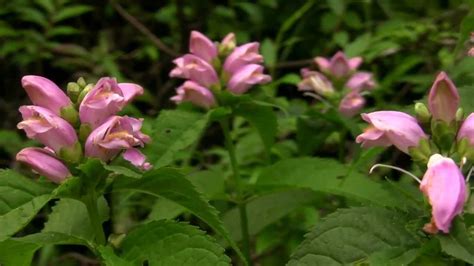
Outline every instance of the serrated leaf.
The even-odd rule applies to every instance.
[[[52,212],[48,217],[48,219],[42,232],[45,233],[61,233],[81,239],[89,243],[93,243],[94,235],[94,231],[91,225],[86,206],[80,201],[73,199],[63,198],[58,201],[54,207],[52,207]],[[98,201],[99,218],[101,222],[105,222],[108,218],[108,206],[106,201],[102,196]]]
[[[38,233],[19,238],[13,238],[0,242],[0,265],[7,266],[27,266],[31,265],[34,253],[40,248],[46,245],[54,245],[58,244],[71,245],[83,245],[92,248],[89,244],[82,240],[66,234],[58,233],[46,232],[44,233]]]
[[[274,143],[276,137],[278,124],[275,113],[272,107],[260,105],[252,102],[246,102],[238,105],[234,110],[234,115],[240,116],[249,121],[252,126],[256,129],[260,136],[267,152],[269,155],[271,147]]]
[[[122,252],[121,257],[136,264],[142,264],[146,261],[150,265],[230,265],[230,260],[224,253],[224,248],[218,245],[215,240],[196,227],[184,223],[180,223],[164,220],[149,223],[136,228],[129,233],[122,243],[121,248]]]
[[[52,19],[55,23],[71,18],[76,17],[88,12],[92,11],[94,9],[90,6],[84,5],[73,5],[75,6],[71,6],[65,7],[55,13]]]
[[[112,247],[108,246],[102,246],[98,248],[98,250],[101,256],[103,262],[105,266],[133,266],[132,262],[127,261],[123,259],[116,255]]]
[[[469,238],[469,234],[463,222],[458,218],[456,218],[452,225],[452,227],[449,234],[446,235],[442,234],[438,234],[437,237],[440,240],[442,251],[454,257],[462,260],[471,264],[474,264],[474,244]]]
[[[247,203],[248,226],[250,235],[255,235],[265,228],[267,226],[277,221],[286,215],[298,208],[313,201],[315,198],[314,192],[308,190],[296,189],[286,191],[279,191],[274,193],[263,195],[252,200]],[[234,240],[238,242],[242,239],[239,210],[235,207],[223,215],[223,219],[224,223],[230,232]]]
[[[13,171],[9,170],[0,170],[0,241],[4,240],[19,231],[31,221],[37,213],[52,197],[51,195],[52,187],[40,184]]]
[[[321,192],[332,193],[354,199],[363,202],[368,202],[380,206],[385,206],[397,208],[402,208],[407,207],[400,203],[399,198],[383,188],[381,184],[372,180],[368,177],[355,172],[348,174],[348,168],[337,161],[332,159],[320,158],[294,158],[281,161],[263,170],[260,174],[257,183],[258,186],[307,188]]]
[[[165,110],[160,113],[154,124],[154,132],[152,135],[153,142],[149,144],[144,152],[146,154],[150,161],[154,162],[154,167],[162,167],[171,163],[175,157],[175,153],[188,147],[197,141],[200,137],[208,122],[208,116],[202,113],[180,110]]]
[[[306,235],[304,240],[292,255],[288,265],[350,265],[367,260],[370,255],[384,250],[398,248],[405,250],[410,250],[418,245],[417,240],[404,228],[408,221],[407,217],[402,213],[376,207],[361,207],[348,209],[339,210],[327,216],[319,223]]]
[[[192,184],[184,175],[173,169],[166,168],[147,171],[140,180],[123,177],[114,184],[113,190],[118,191],[132,191],[144,193],[170,200],[184,207],[209,225],[213,229],[225,238],[234,249],[241,255],[240,251],[235,243],[231,238],[228,232],[224,227],[217,214],[217,210],[205,200],[203,199],[202,194],[198,192]]]

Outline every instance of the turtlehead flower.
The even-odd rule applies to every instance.
[[[126,150],[123,154],[123,158],[128,161],[136,167],[142,170],[148,170],[152,168],[152,166],[148,161],[147,163],[146,158],[138,149],[134,148],[131,148]]]
[[[235,94],[239,95],[244,93],[249,90],[252,85],[258,84],[262,84],[267,83],[271,81],[271,77],[269,75],[263,74],[263,66],[255,64],[250,64],[242,67],[232,76],[228,83],[228,90]]]
[[[197,31],[192,31],[191,34],[189,45],[189,49],[191,53],[199,57],[209,63],[212,63],[212,60],[217,57],[217,46],[211,40],[201,33]]]
[[[137,84],[129,83],[117,83],[115,78],[105,77],[100,79],[91,91],[86,94],[80,105],[79,112],[80,119],[82,123],[85,123],[90,125],[92,129],[97,127],[100,125],[111,116],[114,115],[124,108],[135,96],[143,94],[143,88]]]
[[[323,96],[328,96],[334,93],[334,89],[331,82],[322,74],[316,71],[312,71],[305,68],[301,70],[301,74],[304,80],[300,81],[297,86],[300,91],[313,91]]]
[[[455,119],[457,110],[459,106],[460,98],[457,89],[453,83],[449,78],[445,72],[438,73],[438,75],[430,91],[428,101],[429,110],[430,110],[433,118],[449,123]]]
[[[16,160],[27,165],[36,172],[41,175],[46,177],[50,180],[55,183],[60,183],[68,177],[72,175],[64,163],[56,157],[54,153],[51,150],[42,148],[33,148],[31,147],[22,149],[16,156]]]
[[[191,81],[186,81],[184,84],[176,89],[177,95],[173,96],[171,100],[178,104],[184,102],[190,102],[198,106],[208,109],[216,105],[216,102],[214,96],[210,90],[206,88],[201,86],[195,82]]]
[[[352,117],[357,114],[358,114],[360,110],[364,107],[365,103],[365,99],[356,91],[349,93],[341,100],[339,107],[339,112],[346,117]]]
[[[345,86],[349,88],[354,91],[360,92],[364,90],[370,90],[374,88],[375,86],[375,81],[373,80],[372,73],[366,72],[358,72],[353,75],[352,75],[348,81]]]
[[[68,122],[61,118],[51,111],[45,108],[38,106],[21,106],[19,110],[24,120],[17,125],[18,129],[24,130],[30,139],[34,139],[46,146],[54,150],[54,153],[61,154],[61,150],[74,150],[78,141],[76,133],[73,127]]]
[[[223,39],[219,45],[219,52],[225,54],[227,54],[235,49],[236,45],[236,38],[234,33],[228,33]]]
[[[124,117],[118,116],[112,116],[101,125],[91,132],[86,141],[85,146],[85,156],[97,158],[103,161],[109,161],[115,157],[121,152],[138,147],[143,147],[145,143],[149,142],[151,139],[140,131],[142,126],[142,120],[137,119],[125,116]],[[132,157],[126,156],[126,159]]]
[[[424,230],[429,233],[435,233],[439,230],[448,234],[453,219],[463,211],[464,204],[467,198],[466,185],[464,177],[459,168],[453,160],[438,154],[430,156],[428,164],[428,168],[424,176],[420,185],[420,189],[428,199],[432,209],[432,218],[431,223],[425,225]]]
[[[362,57],[356,57],[348,59],[342,51],[338,51],[332,58],[328,59],[321,57],[316,57],[315,62],[318,66],[320,70],[326,74],[339,78],[347,77],[350,73],[355,71],[359,67],[362,62]]]
[[[458,132],[457,136],[457,140],[460,141],[463,139],[467,139],[469,144],[474,147],[474,113],[471,113],[464,121],[461,126]]]
[[[187,79],[194,81],[198,83],[203,86],[208,87],[215,84],[219,84],[219,80],[216,72],[213,67],[209,63],[197,56],[191,54],[187,54],[172,61],[177,65],[170,73],[170,77],[175,77]]]
[[[427,138],[427,135],[425,134],[415,118],[405,113],[394,111],[379,111],[375,112],[362,114],[363,119],[371,125],[365,130],[365,132],[356,137],[356,142],[362,144],[362,147],[385,146],[393,145],[405,153],[409,154],[409,148],[418,146],[421,140]]]
[[[62,109],[74,106],[69,98],[55,83],[48,79],[40,76],[31,75],[27,75],[22,78],[21,82],[23,87],[27,93],[30,99],[34,105],[40,106],[48,109],[55,114],[60,116]]]
[[[245,65],[263,63],[263,56],[259,52],[259,42],[251,42],[253,43],[248,43],[235,48],[233,52],[226,59],[223,67],[226,72],[233,74],[237,72],[241,68]]]

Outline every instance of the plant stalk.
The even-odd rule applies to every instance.
[[[95,234],[95,239],[97,244],[100,245],[105,245],[106,241],[105,236],[103,229],[102,224],[100,220],[99,213],[97,205],[97,197],[95,192],[94,192],[85,196],[85,197],[83,201],[85,203],[91,223],[91,225]]]
[[[224,135],[226,148],[229,154],[233,175],[234,182],[237,188],[238,205],[242,237],[242,243],[243,251],[247,261],[248,265],[252,266],[252,262],[250,252],[250,237],[248,225],[248,221],[246,203],[244,199],[243,190],[243,185],[240,179],[240,174],[239,169],[236,158],[235,151],[235,147],[232,139],[230,133],[230,119],[222,119],[220,122]]]

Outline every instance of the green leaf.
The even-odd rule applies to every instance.
[[[342,16],[345,10],[345,0],[327,0],[327,3],[332,11],[337,15],[340,16]]]
[[[275,113],[272,107],[267,106],[263,106],[255,103],[250,102],[246,102],[238,105],[234,110],[234,114],[242,117],[249,121],[252,126],[256,129],[260,136],[268,155],[269,154],[272,146],[274,144],[277,132],[277,121]]]
[[[277,53],[275,45],[273,41],[267,38],[262,42],[261,49],[262,54],[265,60],[265,64],[268,66],[274,66],[276,62],[277,58]]]
[[[370,265],[399,266],[400,265],[408,265],[414,261],[419,255],[420,250],[417,248],[409,249],[398,247],[395,248],[387,249],[373,254],[369,257]]]
[[[146,261],[151,265],[230,265],[230,260],[224,253],[224,248],[218,245],[215,240],[196,227],[183,223],[179,223],[171,221],[162,220],[149,223],[136,228],[129,233],[122,243],[121,247],[122,251],[121,257],[136,264],[142,265]]]
[[[167,110],[162,111],[155,122],[154,130],[152,136],[153,142],[148,145],[145,153],[150,161],[154,162],[154,167],[162,167],[171,163],[174,159],[177,152],[188,147],[197,141],[200,137],[208,122],[208,116],[202,113],[180,110]]]
[[[228,232],[224,227],[217,214],[217,210],[205,200],[188,179],[176,170],[168,168],[163,168],[146,172],[141,179],[123,178],[115,182],[113,189],[116,191],[134,191],[152,195],[158,197],[162,197],[179,204],[187,209],[206,223],[217,232],[223,236],[242,258],[240,251],[235,243],[231,238]]]
[[[438,234],[437,237],[440,240],[442,251],[449,255],[462,260],[470,264],[474,264],[474,244],[469,238],[469,234],[464,224],[460,218],[456,218],[452,225],[452,227],[449,234],[446,235],[442,234]]]
[[[101,256],[103,262],[105,266],[133,266],[132,262],[124,260],[116,255],[112,247],[108,246],[102,246],[98,248],[98,250]]]
[[[277,221],[303,205],[308,204],[315,200],[314,192],[308,190],[298,189],[293,189],[286,191],[280,191],[273,193],[264,195],[253,199],[247,203],[247,211],[249,231],[250,235],[255,235],[265,228],[267,226]],[[238,208],[234,208],[224,214],[223,219],[225,225],[231,233],[233,239],[238,242],[242,239],[240,223],[240,217]]]
[[[61,36],[65,36],[79,34],[80,32],[80,30],[70,26],[59,26],[53,28],[47,32],[47,36],[50,37]]]
[[[44,232],[25,236],[20,238],[13,238],[0,242],[0,265],[7,266],[27,266],[31,265],[34,253],[43,246],[48,245],[54,245],[58,244],[62,245],[83,245],[93,249],[90,245],[82,240],[66,234],[49,232]]]
[[[387,206],[397,208],[402,208],[407,207],[400,203],[399,197],[384,189],[381,184],[374,181],[368,177],[355,172],[348,174],[348,168],[335,160],[322,158],[293,158],[281,161],[265,169],[261,172],[257,182],[257,186],[308,188],[317,191],[336,194],[357,200],[363,202],[368,202],[380,206]]]
[[[29,223],[40,210],[52,197],[51,192],[52,188],[45,184],[44,186],[13,171],[9,170],[0,170],[0,241],[4,240],[16,233]]]
[[[402,213],[376,207],[360,207],[362,208],[342,209],[337,211],[324,218],[311,232],[306,235],[304,240],[292,255],[288,265],[352,265],[368,259],[371,254],[385,250],[398,248],[404,250],[410,250],[418,245],[416,239],[404,228],[408,221],[407,217]]]
[[[81,201],[73,199],[63,198],[58,201],[52,209],[52,213],[48,217],[48,219],[42,232],[61,233],[81,239],[89,243],[93,243],[95,234],[89,218],[86,206]],[[108,207],[105,198],[101,197],[98,201],[98,206],[101,222],[108,220]]]
[[[90,6],[84,5],[73,5],[75,6],[70,6],[63,8],[54,14],[53,18],[52,19],[55,23],[71,18],[76,17],[88,12],[92,11],[94,9]]]
[[[474,101],[473,101],[469,99],[474,99],[471,97],[474,97],[474,86],[463,86],[459,88],[458,89],[460,96],[461,101],[461,105],[465,113],[468,114],[472,112],[474,112]]]

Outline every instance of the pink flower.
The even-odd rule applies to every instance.
[[[39,148],[33,148],[29,147],[21,150],[16,156],[16,160],[26,164],[36,172],[41,175],[46,177],[53,182],[59,183],[72,175],[68,169],[65,164],[58,159],[53,152],[47,149]]]
[[[351,77],[348,81],[345,86],[351,89],[351,90],[359,92],[365,90],[370,90],[374,88],[375,86],[375,81],[373,80],[372,73],[366,72],[358,72],[351,76]]]
[[[331,82],[322,74],[316,71],[311,71],[307,69],[302,69],[301,72],[303,79],[302,81],[298,83],[298,90],[303,91],[313,91],[319,94],[324,96],[328,96],[334,93],[334,89]]]
[[[57,115],[61,115],[61,109],[72,106],[72,102],[69,98],[55,83],[48,79],[40,76],[31,75],[27,75],[22,78],[21,82],[23,87],[27,93],[30,99],[34,105],[40,106],[48,109]]]
[[[408,154],[410,147],[417,147],[422,139],[427,138],[427,136],[417,122],[415,118],[405,113],[394,111],[378,111],[376,112],[361,114],[363,119],[371,125],[365,130],[365,132],[356,137],[356,143],[362,143],[362,147],[384,146],[384,147],[392,145],[396,146],[400,150]]]
[[[339,107],[339,112],[346,117],[351,117],[359,113],[359,111],[363,108],[365,104],[365,100],[358,92],[354,91],[347,94],[341,101]]]
[[[469,56],[473,57],[474,55],[474,47],[470,48],[468,52],[468,56]]]
[[[259,54],[259,42],[251,42],[253,43],[248,43],[235,48],[233,52],[228,56],[224,63],[223,69],[227,72],[233,74],[237,72],[242,67],[249,64],[255,64],[263,62],[263,56]]]
[[[192,31],[191,34],[189,45],[190,52],[195,55],[208,62],[209,63],[211,63],[213,59],[217,57],[217,47],[211,40],[201,33],[197,31]]]
[[[216,102],[214,96],[210,90],[192,81],[186,81],[184,84],[176,89],[178,95],[172,96],[171,100],[178,104],[184,102],[190,102],[198,106],[208,109],[216,105]]]
[[[142,120],[137,119],[125,116],[124,117],[118,116],[112,116],[101,125],[91,132],[86,141],[85,146],[85,156],[98,158],[104,161],[109,161],[119,154],[121,151],[131,149],[137,147],[143,147],[145,143],[149,142],[151,139],[140,131],[142,124]],[[129,159],[135,156],[126,155]]]
[[[462,124],[458,132],[457,139],[459,141],[460,141],[465,138],[466,139],[467,139],[470,145],[474,145],[474,113],[471,113],[465,120]]]
[[[267,83],[271,81],[271,76],[263,74],[263,66],[255,64],[250,64],[240,68],[230,79],[227,85],[229,90],[233,93],[239,95],[245,93],[252,85],[259,84],[263,84]]]
[[[319,67],[322,72],[329,74],[337,78],[345,77],[358,68],[362,62],[362,57],[356,57],[349,59],[346,56],[342,51],[338,51],[330,60],[322,57],[316,57],[315,62]]]
[[[199,57],[191,54],[187,54],[183,56],[178,58],[173,61],[177,66],[170,72],[170,77],[176,77],[180,78],[189,79],[198,83],[203,86],[208,87],[215,84],[219,84],[219,80],[216,72],[212,66],[207,62]]]
[[[100,79],[94,87],[84,98],[80,105],[79,111],[79,115],[82,123],[86,123],[90,125],[92,129],[97,127],[100,125],[111,116],[114,115],[125,107],[135,96],[143,94],[143,89],[141,86],[131,83],[117,83],[115,78],[105,77]]]
[[[425,231],[435,234],[438,229],[445,233],[449,233],[452,220],[463,211],[464,204],[467,198],[466,187],[466,183],[464,177],[456,163],[452,159],[435,154],[430,157],[428,164],[428,168],[424,176],[420,185],[420,189],[427,197],[432,207],[432,219],[431,223],[425,226]]]
[[[126,150],[123,154],[123,158],[131,163],[138,168],[142,170],[148,170],[152,168],[152,165],[148,162],[146,162],[146,158],[138,149],[134,148],[131,148]]]
[[[459,106],[460,98],[457,89],[453,83],[449,78],[445,72],[438,73],[438,75],[430,91],[428,101],[428,105],[431,112],[433,118],[444,121],[449,123],[455,119],[457,110]]]
[[[58,154],[62,154],[59,152],[63,149],[75,149],[74,147],[78,142],[75,130],[68,122],[61,118],[51,111],[45,108],[37,106],[21,106],[19,110],[24,120],[18,124],[17,127],[24,130],[29,138],[37,140],[46,146],[54,150]]]

